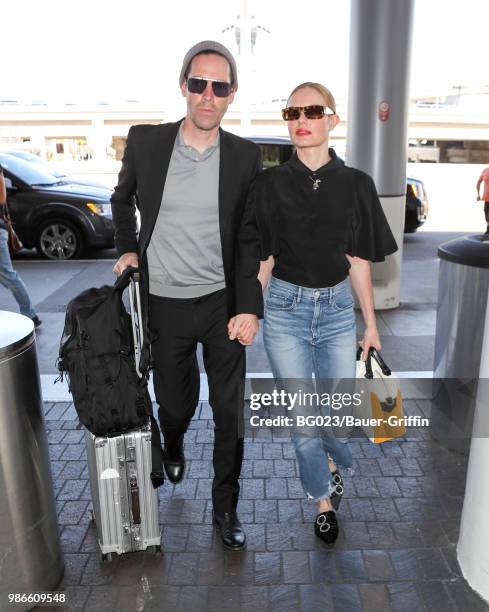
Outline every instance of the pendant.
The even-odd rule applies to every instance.
[[[317,190],[319,188],[319,184],[322,182],[321,179],[312,179],[312,177],[310,177],[313,182],[313,187],[312,185],[313,190]]]

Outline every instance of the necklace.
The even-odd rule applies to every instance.
[[[312,186],[313,190],[318,190],[319,186],[322,181],[322,179],[315,179],[311,176],[307,177],[313,182],[313,185]]]

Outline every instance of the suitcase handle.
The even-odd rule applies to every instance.
[[[147,305],[142,300],[140,287],[143,283],[143,277],[144,271],[142,268],[130,267],[126,267],[115,281],[114,287],[121,292],[128,288],[134,349],[134,354],[135,366],[137,374],[140,379],[149,377],[149,372],[151,368],[151,343],[148,328],[148,316]]]
[[[131,314],[131,321],[133,336],[135,367],[139,378],[143,378],[143,373],[141,370],[141,363],[144,340],[144,335],[142,309],[140,289],[140,275],[138,271],[130,277],[129,290],[129,298]]]
[[[129,284],[131,278],[138,281],[139,283],[142,270],[143,269],[127,266],[117,278],[114,284],[115,288],[120,290],[124,290]]]
[[[137,525],[141,525],[141,518],[139,498],[139,489],[137,480],[137,476],[131,476],[130,479],[131,505],[133,521],[132,520],[133,524]]]

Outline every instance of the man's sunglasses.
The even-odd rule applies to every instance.
[[[282,116],[285,121],[299,120],[302,110],[307,119],[320,119],[325,116],[331,116],[337,114],[327,106],[315,105],[310,105],[303,107],[288,107],[282,110]]]
[[[206,88],[209,81],[212,85],[213,94],[217,97],[228,97],[231,92],[231,84],[228,82],[219,80],[203,78],[204,77],[189,77],[187,80],[187,88],[190,93],[197,94],[202,94]]]

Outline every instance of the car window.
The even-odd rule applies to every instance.
[[[15,157],[17,157],[26,161],[31,162],[36,161],[40,161],[40,158],[37,156],[28,152],[15,150],[11,151],[9,150],[5,152]]]
[[[32,164],[21,159],[13,156],[0,155],[0,164],[7,170],[24,182],[31,186],[36,185],[51,185],[60,181],[53,175],[45,171],[45,169],[39,164]]]
[[[269,168],[280,165],[288,160],[292,154],[292,146],[288,144],[260,144],[262,155],[263,168]]]
[[[4,152],[11,156],[19,158],[31,163],[35,163],[40,165],[40,169],[59,178],[65,177],[67,175],[52,164],[45,161],[37,155],[23,151],[9,150]]]

